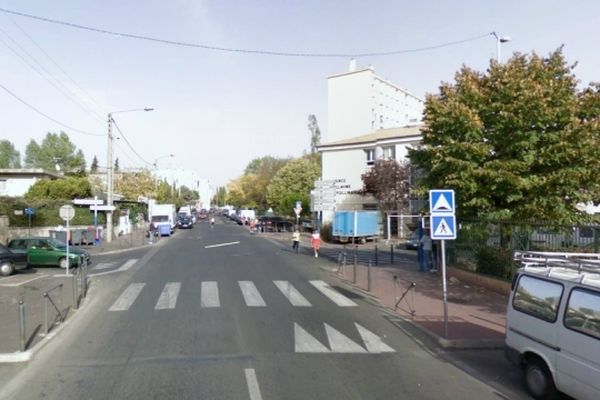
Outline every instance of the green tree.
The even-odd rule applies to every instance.
[[[138,197],[154,197],[156,193],[156,185],[154,179],[149,170],[142,170],[138,172],[125,172],[115,175],[115,180],[114,184],[115,192],[121,194],[128,200],[137,200]]]
[[[400,162],[393,159],[389,160],[378,160],[369,171],[361,176],[363,183],[363,192],[371,194],[378,200],[380,209],[384,211],[402,211],[407,209],[410,192],[410,175],[411,169],[408,162]]]
[[[15,148],[13,144],[8,140],[0,140],[0,168],[21,168],[20,154]]]
[[[59,199],[64,200],[71,200],[77,198],[83,198],[90,197],[92,194],[91,184],[86,177],[65,177],[67,178],[53,180],[45,179],[39,180],[32,185],[24,197],[29,200]]]
[[[227,198],[227,188],[222,186],[219,186],[217,190],[217,191],[210,202],[216,206],[224,206]]]
[[[600,199],[600,182],[595,175],[600,166],[600,133],[598,121],[598,85],[578,93],[576,78],[563,56],[561,48],[547,56],[515,54],[505,65],[493,61],[485,73],[477,72],[465,67],[456,73],[454,84],[442,83],[438,95],[429,95],[426,100],[422,146],[410,152],[411,162],[422,170],[421,191],[436,188],[454,188],[457,196],[457,212],[463,216],[471,216],[550,220],[559,223],[570,223],[583,219],[584,215],[574,207],[577,203]]]
[[[199,196],[198,192],[193,190],[188,187],[184,185],[183,185],[179,188],[178,192],[178,196],[182,203],[190,203],[190,202],[198,200]]]
[[[63,132],[59,134],[53,133],[47,133],[40,146],[34,139],[27,145],[25,153],[25,165],[29,168],[40,168],[51,171],[55,170],[56,166],[66,175],[85,175],[85,158],[82,151],[77,149],[75,145],[71,142],[67,134]]]
[[[264,210],[268,209],[267,194],[267,188],[272,179],[280,169],[286,165],[290,158],[278,158],[270,156],[264,156],[253,160],[248,164],[244,171],[244,175],[239,180],[240,185],[239,189],[234,195],[239,197],[242,194],[243,198],[239,199],[242,204],[240,207],[244,206]]]
[[[318,124],[316,116],[311,113],[308,117],[308,127],[311,134],[311,153],[317,153],[317,147],[321,142],[321,133]]]
[[[98,168],[99,164],[96,155],[94,155],[92,162],[90,166],[90,173],[95,174],[98,172]]]
[[[321,173],[320,167],[317,163],[306,158],[300,158],[289,161],[283,168],[281,168],[273,178],[267,188],[267,199],[270,205],[279,213],[289,215],[293,214],[293,207],[289,209],[289,204],[290,196],[300,196],[295,200],[305,201],[309,198],[310,192],[314,185],[314,181],[320,177]]]
[[[118,157],[115,159],[114,166],[114,172],[120,172],[119,160]]]

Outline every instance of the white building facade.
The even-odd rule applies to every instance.
[[[326,142],[331,142],[367,134],[379,130],[417,124],[421,122],[424,105],[424,101],[406,90],[376,75],[373,67],[356,69],[355,61],[351,60],[349,72],[328,76],[328,129],[326,133]]]
[[[39,180],[44,179],[57,179],[64,178],[63,175],[35,168],[37,169],[0,169],[0,196],[15,197],[19,197],[28,192],[29,188]]]

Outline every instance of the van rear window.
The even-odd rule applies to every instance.
[[[567,328],[578,331],[587,335],[600,339],[600,293],[581,289],[572,289],[564,319],[564,323]]]
[[[563,285],[542,279],[535,278],[527,275],[521,275],[513,298],[513,308],[517,310],[549,322],[555,322],[557,318],[558,310],[563,291]]]

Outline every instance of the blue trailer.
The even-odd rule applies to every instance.
[[[333,239],[344,243],[351,241],[363,243],[376,237],[380,234],[379,212],[375,211],[337,211],[334,215],[332,231]]]

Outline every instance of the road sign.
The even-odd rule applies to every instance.
[[[431,239],[436,240],[452,240],[456,239],[456,217],[453,215],[448,215],[440,216],[432,215],[430,220],[431,232]]]
[[[25,215],[31,216],[35,215],[35,208],[28,207],[22,210]]]
[[[115,206],[101,205],[91,205],[90,208],[91,211],[113,211],[117,208]]]
[[[100,205],[104,204],[104,200],[94,199],[74,199],[73,202],[73,204],[78,205]]]
[[[455,201],[454,190],[445,189],[447,190],[429,190],[430,204],[430,211],[431,215],[442,215],[455,214]]]
[[[75,213],[75,209],[70,205],[63,205],[59,210],[59,214],[62,219],[66,221],[69,221],[74,217]]]

